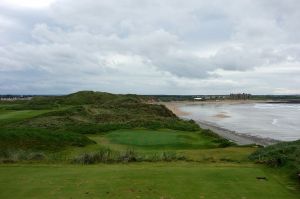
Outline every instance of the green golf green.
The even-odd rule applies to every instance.
[[[113,143],[127,145],[132,146],[154,148],[152,147],[159,148],[212,148],[218,146],[214,138],[206,136],[199,132],[186,132],[171,130],[118,130],[109,133],[105,136]]]

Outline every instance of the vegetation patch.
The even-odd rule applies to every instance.
[[[28,161],[32,162],[33,161],[37,161],[39,162],[45,159],[46,159],[46,155],[44,152],[27,150],[15,149],[4,149],[0,151],[0,163],[15,163],[23,161]]]
[[[93,152],[81,154],[72,159],[72,163],[81,164],[86,164],[107,163],[118,163],[139,162],[149,162],[168,161],[166,162],[172,161],[185,160],[186,158],[182,155],[178,155],[175,151],[171,151],[149,154],[140,153],[136,152],[134,149],[126,149],[128,150],[122,152],[116,151],[114,151],[109,148],[103,148],[95,152]]]
[[[49,150],[56,150],[61,149],[67,146],[84,146],[88,144],[95,143],[87,137],[86,136],[70,132],[66,132],[54,131],[43,129],[36,129],[28,128],[30,129],[22,128],[23,129],[17,128],[0,128],[0,150],[9,149],[24,149],[24,150],[28,149]]]
[[[20,149],[38,149],[49,150],[62,148],[66,146],[83,146],[94,143],[82,134],[91,134],[102,133],[120,129],[144,128],[153,129],[164,128],[191,131],[195,131],[199,130],[198,125],[192,121],[184,121],[180,119],[165,107],[161,105],[155,105],[146,103],[147,98],[134,95],[117,95],[106,93],[85,91],[63,96],[36,97],[29,101],[14,102],[10,103],[8,102],[0,104],[0,147],[3,149],[9,149],[13,148]]]
[[[49,112],[51,110],[14,110],[4,109],[3,106],[1,110],[0,108],[0,124],[3,125],[20,121],[30,118],[35,117],[42,114]]]
[[[300,140],[296,141],[290,142],[283,142],[263,148],[259,149],[249,156],[250,159],[258,163],[263,163],[268,165],[272,167],[281,167],[288,171],[289,174],[294,178],[299,178],[298,180],[300,180],[300,176],[299,177],[300,171]]]
[[[195,131],[199,130],[199,126],[194,121],[185,121],[180,119],[164,106],[146,103],[145,97],[130,95],[115,95],[106,93],[85,91],[65,96],[51,97],[37,97],[29,101],[9,108],[14,109],[19,111],[24,110],[52,110],[35,117],[11,125],[22,127],[61,129],[78,132],[79,133],[94,133],[105,132],[118,129],[142,128],[157,129],[164,128],[188,131]]]

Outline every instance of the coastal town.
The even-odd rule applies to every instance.
[[[35,96],[31,95],[0,95],[0,101],[10,101],[25,100],[30,100]]]
[[[232,93],[228,95],[202,95],[195,97],[194,96],[194,100],[198,101],[213,100],[223,100],[227,99],[234,100],[246,100],[250,99],[252,95],[247,93],[235,93],[237,94]]]

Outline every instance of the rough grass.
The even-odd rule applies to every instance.
[[[143,97],[131,95],[115,95],[107,93],[95,92],[79,92],[67,96],[47,97],[38,97],[26,102],[17,102],[0,104],[0,149],[42,149],[44,150],[56,148],[62,148],[66,146],[84,146],[92,142],[85,136],[79,134],[88,134],[106,132],[122,128],[130,129],[136,127],[143,127],[153,129],[165,128],[194,131],[199,129],[198,125],[191,121],[184,121],[178,118],[164,106],[144,103]]]
[[[54,110],[12,110],[17,104],[2,104],[0,107],[0,149],[3,151],[12,151],[20,149],[25,150],[57,150],[62,149],[67,146],[83,146],[94,143],[85,136],[75,133],[69,131],[49,130],[40,128],[30,128],[26,127],[16,128],[18,127],[17,123],[28,120],[53,111]],[[16,151],[14,157],[19,157],[20,153]],[[22,157],[25,155],[21,155]]]
[[[32,100],[14,107],[15,110],[44,110],[49,109],[53,110],[52,112],[35,117],[20,123],[19,126],[24,127],[47,128],[56,128],[85,133],[85,128],[88,133],[92,133],[105,132],[118,129],[142,127],[152,129],[166,128],[179,130],[196,131],[200,129],[197,124],[191,121],[185,121],[178,118],[169,110],[165,106],[145,103],[144,97],[132,95],[116,95],[107,93],[95,92],[79,92],[65,96],[49,97],[37,97]]]
[[[71,162],[77,164],[88,164],[109,163],[119,163],[140,162],[166,162],[177,161],[186,160],[186,158],[182,155],[177,154],[175,151],[168,151],[159,153],[145,154],[139,153],[137,152],[133,149],[128,149],[125,151],[120,152],[118,151],[114,151],[109,148],[102,148],[97,151],[92,152],[88,153],[84,153],[80,155],[73,158]]]
[[[258,163],[262,163],[267,165],[271,167],[279,168],[283,170],[288,173],[291,177],[297,180],[300,180],[299,178],[300,170],[300,140],[296,141],[290,142],[284,142],[273,145],[263,148],[260,149],[256,151],[249,156],[250,159]]]
[[[290,142],[284,142],[273,145],[263,148],[262,148],[251,154],[250,159],[256,160],[256,161],[265,163],[271,166],[277,167],[292,164],[300,169],[300,140],[296,141]]]
[[[254,165],[241,166],[226,164],[213,164],[207,165],[191,163],[133,163],[135,164],[124,165],[120,164],[114,165],[78,166],[63,165],[63,166],[48,165],[24,166],[20,165],[10,166],[0,166],[0,198],[12,198],[16,199],[43,198],[47,199],[66,198],[129,198],[171,198],[182,199],[207,198],[212,199],[227,198],[232,199],[241,198],[247,198],[264,199],[268,198],[277,199],[294,199],[299,198],[299,192],[291,190],[292,187],[287,187],[284,183],[290,182],[285,179],[270,171]],[[258,176],[267,178],[267,180],[256,180]]]
[[[24,129],[16,128],[0,128],[0,150],[13,149],[30,149],[47,150],[45,151],[52,150],[56,150],[61,149],[67,146],[84,146],[93,143],[95,143],[83,135],[70,132],[62,132],[54,131],[43,129],[31,129],[22,128]]]
[[[39,162],[45,159],[46,157],[45,153],[43,152],[33,151],[27,150],[13,149],[7,150],[9,149],[5,149],[0,151],[0,163],[15,163],[23,161],[29,162],[36,161],[34,162]]]
[[[4,153],[0,157],[5,163],[10,161],[17,162],[31,159],[30,154],[36,151],[46,152],[42,161],[46,160],[51,162],[52,160],[64,162],[73,159],[72,152],[63,157],[56,151],[76,147],[78,148],[78,153],[74,156],[79,157],[81,151],[83,151],[87,148],[97,148],[96,151],[88,151],[87,157],[94,157],[96,152],[102,146],[83,147],[93,143],[86,135],[107,132],[118,129],[131,129],[135,127],[141,127],[151,129],[169,128],[173,129],[193,131],[199,130],[199,126],[192,121],[184,121],[178,118],[164,106],[145,103],[143,97],[131,95],[115,95],[107,93],[93,92],[79,92],[67,96],[47,97],[38,97],[29,101],[0,104],[0,148]],[[152,147],[169,148],[180,148],[194,147],[198,148],[210,144],[215,147],[220,145],[214,140],[221,140],[208,136],[204,136],[201,144],[201,138],[196,134],[186,135],[182,132],[174,137],[169,133],[166,137],[164,132],[160,133],[156,132],[157,139],[149,138],[153,145]],[[171,155],[167,154],[164,150],[159,153],[164,155],[162,159],[170,159]],[[150,144],[140,143],[140,147],[150,148]],[[123,154],[127,149],[117,150],[118,153]],[[169,138],[169,144],[161,142],[162,138],[166,142]],[[194,143],[191,141],[195,138],[199,139]],[[150,157],[157,157],[156,152]],[[132,146],[126,142],[124,146]],[[48,151],[55,151],[49,155]]]

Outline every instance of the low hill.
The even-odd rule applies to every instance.
[[[102,92],[84,91],[80,91],[75,93],[63,96],[45,96],[35,97],[31,100],[19,107],[20,108],[40,109],[51,108],[55,108],[66,105],[73,105],[71,106],[78,105],[99,104],[111,103],[115,101],[122,100],[131,100],[129,99],[137,100],[141,100],[142,98],[135,95],[119,95]]]
[[[38,116],[21,122],[14,125],[38,128],[64,129],[78,132],[79,133],[92,133],[103,132],[116,129],[127,128],[136,128],[138,127],[154,129],[162,128],[166,128],[178,130],[187,130],[192,131],[199,130],[198,126],[193,121],[184,121],[180,119],[164,106],[145,103],[145,98],[134,95],[116,95],[107,93],[87,91],[84,91],[65,96],[53,97],[41,97],[35,98],[27,103],[28,104],[21,105],[17,108],[46,109],[52,109],[53,111]]]
[[[192,121],[184,121],[180,119],[164,106],[145,103],[148,98],[135,95],[117,95],[108,93],[87,91],[84,91],[64,96],[35,97],[31,100],[26,102],[14,102],[0,106],[0,131],[1,137],[0,148],[4,149],[9,148],[35,149],[37,148],[48,149],[58,148],[66,146],[83,146],[94,142],[84,135],[89,134],[101,133],[113,130],[122,129],[142,128],[153,129],[169,129],[189,131],[195,131],[199,130],[199,126]]]

